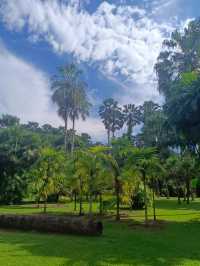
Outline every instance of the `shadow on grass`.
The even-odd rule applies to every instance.
[[[9,245],[9,249],[15,250],[16,247],[26,251],[33,257],[49,258],[49,262],[54,257],[62,258],[65,264],[58,264],[59,266],[88,265],[92,266],[109,265],[127,265],[160,266],[165,265],[172,266],[183,265],[183,261],[187,261],[188,265],[192,265],[192,261],[200,261],[199,243],[200,235],[200,223],[195,220],[188,222],[168,222],[163,230],[158,231],[130,228],[127,223],[105,222],[105,231],[103,237],[88,237],[49,235],[32,233],[10,232],[1,231],[0,238],[0,246],[5,245]],[[13,251],[9,256],[16,256],[16,261],[24,259]],[[26,265],[29,265],[28,260]]]

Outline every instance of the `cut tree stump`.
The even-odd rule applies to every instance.
[[[93,236],[100,236],[103,231],[103,225],[101,221],[97,221],[94,219],[89,219],[85,217],[65,216],[59,216],[37,215],[14,215],[8,214],[10,215],[0,215],[0,228],[8,229],[31,230],[42,232],[48,232],[66,234],[73,234]]]

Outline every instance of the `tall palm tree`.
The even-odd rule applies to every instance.
[[[88,99],[85,89],[86,86],[85,83],[78,81],[77,81],[71,92],[71,109],[69,115],[70,118],[72,122],[72,136],[71,149],[72,155],[74,151],[75,137],[75,121],[79,119],[80,118],[83,120],[85,120],[88,115],[89,117],[89,110],[91,106],[91,105]]]
[[[132,137],[133,127],[140,123],[141,117],[141,111],[139,107],[137,107],[133,104],[127,104],[129,105],[124,105],[124,109],[123,110],[124,116],[127,127],[127,135],[129,139],[130,141]]]
[[[106,99],[100,107],[99,110],[99,114],[104,124],[106,131],[107,129],[108,143],[108,147],[110,144],[110,136],[112,132],[112,138],[116,137],[115,136],[115,132],[123,127],[124,123],[124,117],[121,109],[118,105],[118,102],[111,98],[107,99]]]
[[[71,109],[71,92],[73,85],[74,80],[79,73],[79,71],[78,73],[74,64],[70,64],[70,65],[63,66],[59,68],[59,74],[53,77],[51,87],[53,91],[52,97],[52,101],[57,105],[58,109],[57,111],[59,116],[62,118],[65,124],[64,129],[64,140],[65,150],[67,150],[67,138],[68,122],[69,116]]]
[[[81,80],[81,70],[77,69],[76,65],[72,63],[72,64],[64,66],[59,69],[59,74],[53,78],[52,84],[52,88],[53,92],[52,97],[53,102],[58,106],[58,115],[64,120],[65,126],[64,134],[65,136],[64,140],[65,146],[65,150],[67,150],[67,140],[68,120],[71,119],[72,123],[72,133],[71,148],[72,154],[74,150],[75,128],[75,120],[81,116],[82,119],[85,119],[89,114],[90,103],[89,102],[85,91],[86,85]]]

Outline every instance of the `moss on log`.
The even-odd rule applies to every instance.
[[[63,216],[59,216],[37,215],[0,215],[0,228],[11,229],[27,230],[31,230],[43,232],[48,232],[66,234],[73,234],[93,236],[99,236],[102,234],[103,228],[102,222],[98,221],[94,219],[89,219],[85,217]]]

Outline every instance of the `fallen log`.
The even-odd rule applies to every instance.
[[[93,236],[101,236],[103,229],[103,223],[94,219],[89,219],[85,217],[65,216],[59,216],[37,215],[14,215],[8,214],[10,215],[0,215],[0,228],[9,229],[30,230],[42,232],[48,232],[66,234],[73,234]]]

